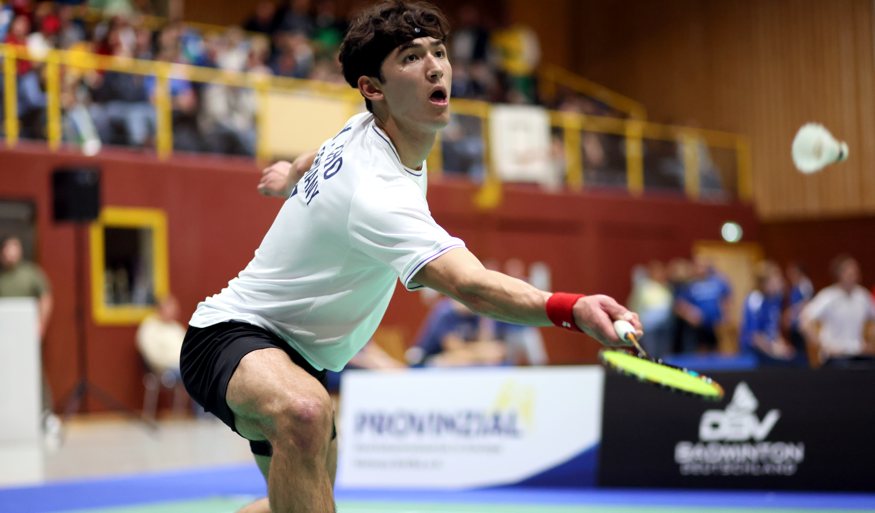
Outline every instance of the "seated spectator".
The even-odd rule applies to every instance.
[[[108,71],[94,79],[92,95],[93,102],[89,108],[101,140],[113,144],[129,145],[138,148],[150,145],[155,135],[156,125],[156,111],[150,100],[150,92],[147,88],[147,77],[136,74]],[[132,58],[135,51],[145,51],[139,45],[131,46],[123,43],[121,37],[116,35],[119,29],[111,29],[106,42],[102,43],[105,50],[114,56],[122,58]]]
[[[782,335],[781,326],[784,286],[780,268],[772,262],[764,261],[757,266],[755,281],[757,286],[747,297],[744,302],[740,334],[740,348],[742,353],[753,355],[760,366],[783,366],[804,364],[804,358]]]
[[[875,319],[875,303],[867,290],[859,285],[860,277],[860,268],[856,260],[848,255],[841,255],[832,260],[831,270],[836,282],[818,292],[801,312],[801,323],[803,332],[814,356],[821,365],[835,367],[853,366],[857,362],[875,354],[875,346],[865,340],[866,323]]]
[[[479,365],[500,365],[506,356],[502,344],[494,338],[494,327],[489,320],[482,318],[457,301],[448,298],[438,302],[431,311],[418,337],[416,344],[407,351],[406,358],[411,366],[456,366]]]
[[[206,84],[202,91],[201,108],[199,114],[199,125],[206,138],[210,152],[251,156],[255,154],[256,140],[255,118],[257,109],[257,101],[255,91],[250,88],[229,87],[221,84]],[[227,33],[218,44],[217,63],[220,68],[231,71],[245,71],[250,73],[271,74],[264,62],[267,54],[266,42],[251,46],[246,61],[239,62],[235,53],[233,34]],[[226,58],[226,50],[232,51],[232,57]]]
[[[174,381],[180,379],[179,362],[179,357],[186,329],[178,320],[179,308],[177,300],[172,296],[168,296],[159,301],[156,312],[144,319],[138,328],[136,335],[137,348],[148,368],[163,379],[167,377]]]
[[[272,34],[276,29],[278,25],[277,12],[276,6],[274,2],[267,0],[262,0],[257,3],[253,13],[243,24],[243,29],[248,32],[254,32],[264,34]]]
[[[172,112],[173,142],[173,150],[197,152],[204,150],[204,142],[201,136],[198,124],[198,98],[193,84],[188,80],[181,78],[171,78],[169,82]],[[184,64],[178,40],[174,38],[175,29],[165,29],[161,36],[162,44],[158,60],[175,63]],[[147,76],[145,80],[145,88],[152,103],[154,104],[157,84],[157,79],[153,76]]]
[[[679,289],[676,296],[674,310],[679,319],[679,332],[681,349],[684,353],[716,351],[718,345],[717,328],[724,322],[731,291],[729,284],[703,257],[694,258],[691,280]]]
[[[504,343],[505,363],[512,365],[520,365],[525,364],[535,366],[541,366],[549,363],[542,336],[539,328],[532,326],[528,326],[498,321],[493,321],[495,326],[495,337]],[[527,282],[531,282],[524,263],[518,259],[510,259],[505,264],[505,274]]]

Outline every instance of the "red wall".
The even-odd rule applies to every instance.
[[[762,225],[762,237],[765,254],[781,263],[796,261],[803,265],[818,290],[834,281],[829,271],[829,264],[834,257],[842,253],[849,254],[859,261],[862,272],[862,284],[868,288],[872,287],[875,283],[875,216],[796,221],[769,222]]]
[[[152,207],[165,210],[169,223],[170,284],[186,316],[203,297],[216,292],[247,263],[281,202],[264,198],[254,192],[259,170],[248,161],[202,156],[178,157],[162,163],[151,155],[115,151],[90,159],[70,153],[47,154],[40,148],[0,151],[0,198],[30,199],[37,204],[37,259],[52,281],[56,304],[45,342],[45,364],[58,408],[77,380],[75,338],[74,226],[52,222],[50,181],[52,169],[60,166],[85,165],[102,168],[102,197],[104,206]],[[486,214],[473,208],[473,184],[433,180],[428,194],[434,217],[451,233],[462,238],[479,258],[503,261],[514,256],[528,263],[544,261],[552,268],[554,289],[607,293],[624,300],[629,290],[629,271],[634,264],[688,255],[693,241],[718,239],[720,225],[729,218],[741,223],[749,241],[758,241],[758,224],[749,205],[692,204],[680,198],[634,199],[624,194],[551,194],[528,187],[507,187],[502,207]],[[135,326],[115,327],[95,326],[90,318],[90,297],[86,298],[89,381],[129,406],[138,409],[142,400],[141,372],[134,344]],[[594,362],[597,346],[584,338],[555,329],[544,330],[551,360],[556,363]],[[410,344],[427,310],[419,295],[398,291],[383,324],[401,331]],[[90,400],[88,410],[101,409],[104,405]],[[90,295],[90,278],[86,278],[86,296]]]

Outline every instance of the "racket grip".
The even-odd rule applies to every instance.
[[[617,320],[613,322],[613,326],[618,337],[623,340],[632,343],[629,337],[630,335],[634,340],[635,334],[635,330],[633,326],[628,321],[622,320]]]

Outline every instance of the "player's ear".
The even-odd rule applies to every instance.
[[[382,86],[378,79],[373,77],[369,77],[362,75],[364,76],[359,77],[357,84],[361,94],[365,99],[373,101],[382,101],[384,97],[382,90]]]

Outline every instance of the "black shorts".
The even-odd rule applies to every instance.
[[[228,405],[225,398],[229,382],[239,363],[246,354],[259,349],[276,348],[285,351],[293,362],[326,386],[326,370],[319,371],[313,367],[287,343],[274,334],[260,327],[248,323],[231,321],[220,323],[204,328],[189,326],[181,350],[180,367],[183,383],[190,396],[207,411],[215,415],[236,432],[233,412]]]

